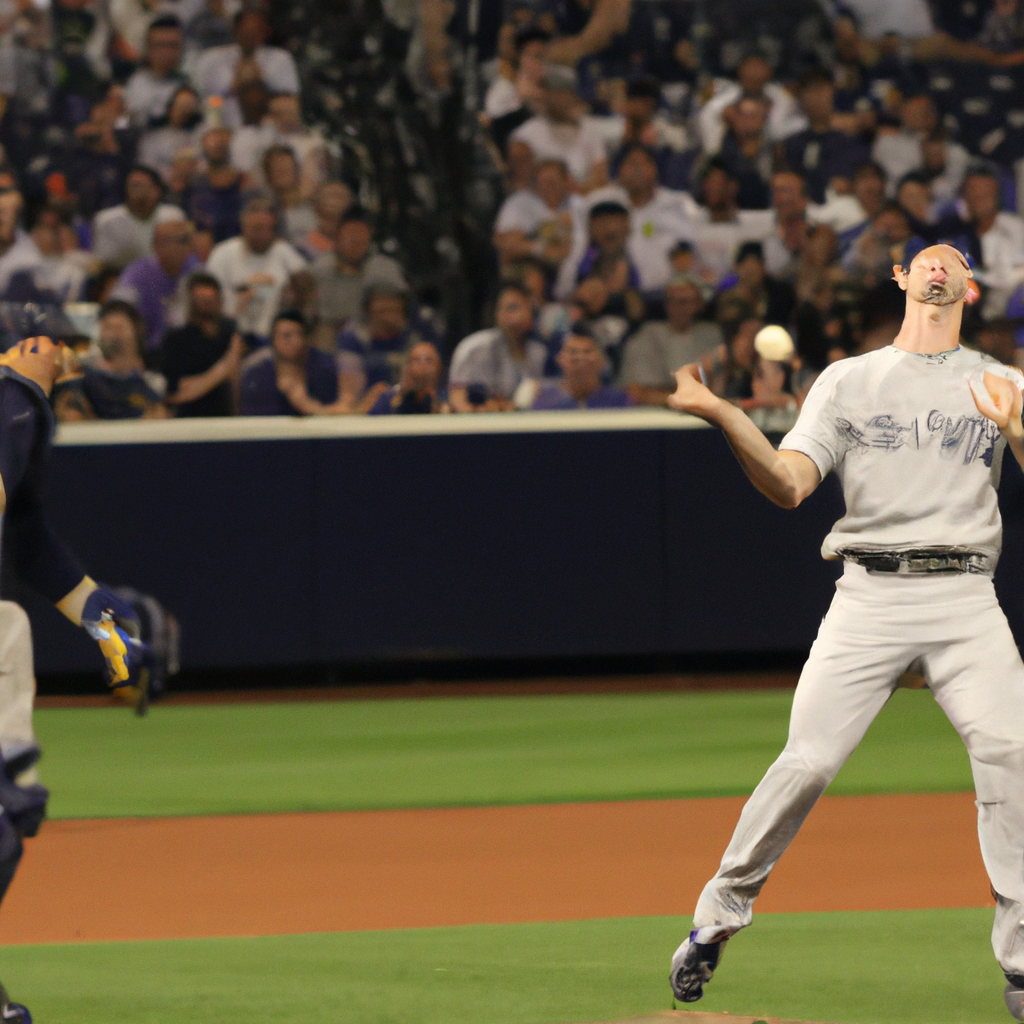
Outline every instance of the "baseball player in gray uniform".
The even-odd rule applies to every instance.
[[[992,576],[1002,540],[996,489],[1006,444],[1023,466],[1021,395],[1024,377],[959,344],[961,318],[971,270],[959,251],[943,244],[922,250],[907,268],[894,266],[895,280],[907,295],[905,320],[892,346],[828,366],[811,388],[797,423],[777,452],[740,409],[712,395],[693,366],[680,369],[672,405],[720,427],[755,488],[782,507],[797,507],[831,470],[839,476],[848,510],[823,543],[824,558],[844,560],[844,571],[794,694],[788,743],[746,804],[717,873],[704,888],[694,914],[693,929],[671,959],[672,992],[680,1002],[698,1001],[718,964],[724,942],[752,921],[752,906],[772,868],[911,665],[917,669],[968,748],[976,788],[981,851],[997,902],[992,939],[995,956],[1007,978],[1005,1002],[1017,1021],[1024,1018],[1024,666],[994,592]]]

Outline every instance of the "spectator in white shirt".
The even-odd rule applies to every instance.
[[[697,205],[689,194],[660,186],[658,180],[658,160],[653,150],[639,143],[630,143],[625,147],[620,161],[616,185],[592,193],[587,199],[592,203],[609,200],[621,202],[630,213],[630,234],[627,248],[639,275],[640,290],[645,293],[661,292],[670,278],[669,253],[678,241],[687,234],[687,214],[698,211]]]
[[[572,194],[570,175],[564,162],[559,159],[548,159],[538,163],[532,189],[516,191],[506,199],[500,210],[495,224],[493,241],[504,266],[517,259],[533,256],[542,260],[551,268],[557,267],[569,254],[572,244],[575,217],[580,213],[580,199]]]
[[[156,224],[172,220],[185,220],[185,215],[179,207],[161,203],[163,184],[159,174],[155,170],[138,164],[128,174],[125,185],[125,200],[123,204],[99,212],[94,219],[94,256],[106,267],[120,271],[135,260],[147,255],[152,251],[153,233]]]
[[[169,183],[175,159],[182,150],[191,150],[198,154],[201,145],[200,128],[202,121],[198,94],[189,85],[180,85],[171,97],[164,116],[142,135],[139,143],[138,158],[141,163],[158,171],[165,183]]]
[[[742,60],[737,69],[737,81],[718,79],[714,81],[714,92],[701,109],[697,119],[702,148],[705,154],[719,153],[727,128],[723,116],[726,110],[744,96],[764,97],[769,106],[767,137],[772,142],[779,142],[805,129],[808,123],[795,98],[783,85],[774,81],[772,68],[765,58],[757,54],[750,54]]]
[[[542,97],[542,82],[544,69],[543,56],[550,34],[544,29],[530,25],[516,33],[514,45],[515,61],[503,62],[498,75],[488,89],[485,99],[484,112],[492,122],[520,110],[527,105],[539,105]]]
[[[499,292],[495,316],[496,327],[469,335],[459,343],[453,354],[449,378],[449,397],[454,412],[504,411],[529,407],[536,392],[535,382],[542,377],[547,357],[547,347],[533,338],[534,314],[532,298],[520,284],[505,283]]]
[[[175,15],[159,15],[152,20],[145,34],[145,65],[134,72],[126,83],[124,97],[128,113],[134,124],[143,127],[164,117],[172,98],[186,80],[180,69],[183,52],[183,34],[180,22]]]
[[[194,77],[196,84],[205,97],[218,96],[224,100],[223,117],[228,127],[235,128],[241,125],[241,115],[235,95],[239,82],[255,78],[261,78],[271,94],[278,93],[298,94],[300,90],[299,78],[294,60],[289,52],[281,48],[265,45],[269,34],[269,25],[266,15],[258,10],[244,7],[235,17],[234,29],[235,43],[225,46],[213,47],[205,51],[197,62]]]
[[[894,196],[899,182],[909,173],[925,167],[926,141],[935,134],[938,123],[938,113],[934,102],[928,94],[921,93],[909,96],[901,103],[900,114],[902,126],[898,131],[880,129],[872,149],[872,159],[885,169],[887,177],[887,195]],[[935,169],[950,175],[950,181],[942,190],[944,199],[950,199],[957,191],[969,164],[969,155],[960,145],[945,142],[941,150],[941,164]],[[932,144],[931,163],[935,163],[937,155]]]
[[[513,132],[510,141],[527,143],[536,159],[562,159],[572,175],[575,191],[586,193],[606,184],[608,179],[608,160],[603,140],[595,128],[582,118],[582,103],[578,94],[576,74],[572,69],[558,65],[549,65],[544,72],[543,113],[527,121]]]
[[[693,245],[698,272],[713,283],[717,283],[731,271],[740,244],[745,241],[764,241],[772,235],[774,219],[772,211],[740,211],[737,204],[739,183],[735,176],[720,160],[714,158],[705,165],[702,177],[702,190],[703,206],[687,211],[683,237]]]
[[[994,173],[983,168],[969,172],[961,192],[968,220],[980,245],[980,253],[972,253],[976,260],[975,277],[984,287],[983,313],[987,320],[1005,315],[1007,303],[1012,293],[1024,280],[1024,218],[1001,210],[1000,185]]]
[[[280,307],[281,295],[292,273],[304,268],[307,262],[289,243],[276,237],[277,216],[274,203],[266,199],[250,200],[243,210],[241,220],[241,235],[214,246],[207,263],[207,270],[219,279],[223,290],[225,314],[236,318],[240,332],[261,339],[268,339],[273,319]]]

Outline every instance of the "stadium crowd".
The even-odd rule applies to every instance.
[[[464,267],[483,299],[456,321],[479,327],[464,336],[422,282],[426,269],[380,231],[382,207],[349,156],[354,146],[308,113],[324,106],[280,10],[222,0],[0,0],[0,302],[64,309],[80,354],[81,373],[62,383],[54,402],[61,420],[185,416],[426,413],[664,406],[679,365],[699,360],[715,391],[738,402],[768,430],[783,429],[826,364],[891,343],[902,316],[902,296],[891,274],[925,244],[946,239],[971,255],[978,289],[964,326],[964,339],[1008,363],[1024,359],[1024,39],[1024,0],[929,4],[924,0],[786,0],[768,23],[751,0],[505,0],[489,52],[459,33],[475,0],[382,0],[381,11],[404,31],[403,86],[427,114],[458,95],[502,191],[488,214],[486,257]],[[754,345],[761,326],[787,327],[796,344]],[[445,191],[444,179],[415,187]]]

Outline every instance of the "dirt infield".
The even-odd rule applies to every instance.
[[[49,822],[31,843],[0,916],[0,944],[254,935],[688,913],[726,844],[743,801],[733,798],[426,810],[149,819],[108,819]],[[988,905],[991,897],[977,848],[974,805],[970,793],[937,795],[823,798],[757,903],[762,912],[968,907]]]

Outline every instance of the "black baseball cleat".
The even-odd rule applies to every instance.
[[[30,1012],[24,1005],[10,1001],[4,987],[0,983],[0,1023],[5,1024],[32,1024],[32,1018]]]
[[[1006,974],[1007,983],[1004,993],[1004,1001],[1011,1015],[1016,1021],[1024,1021],[1024,976]]]
[[[677,950],[672,959],[671,969],[669,978],[674,997],[680,1002],[689,1003],[702,999],[704,985],[710,981],[720,961],[726,940],[708,944],[694,942],[697,932],[693,931]]]

